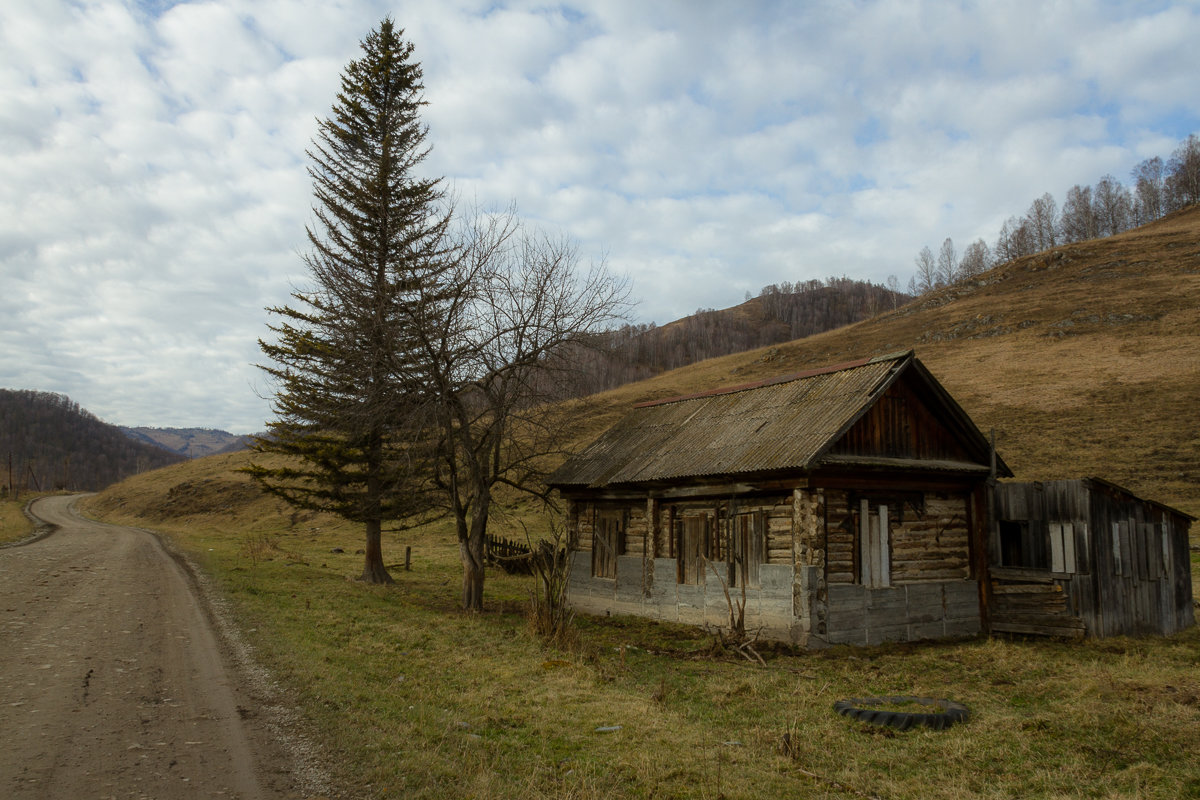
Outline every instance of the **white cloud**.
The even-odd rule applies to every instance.
[[[500,207],[516,200],[523,215],[580,239],[582,254],[633,276],[641,318],[665,322],[700,307],[726,307],[766,284],[839,274],[881,281],[894,272],[906,283],[915,251],[951,235],[962,246],[979,236],[991,241],[1006,216],[1023,212],[1034,197],[1113,173],[1120,179],[1143,157],[1168,156],[1180,138],[1199,126],[1200,9],[1171,3],[958,4],[895,2],[804,4],[584,0],[555,8],[529,0],[389,3],[361,0],[204,0],[151,7],[114,0],[9,0],[0,13],[0,386],[63,391],[103,418],[126,424],[211,425],[243,432],[260,428],[268,406],[257,394],[257,338],[267,334],[264,307],[281,303],[305,276],[299,257],[312,202],[304,152],[338,89],[339,73],[370,28],[389,12],[412,40],[425,74],[431,174],[444,176],[462,200]]]

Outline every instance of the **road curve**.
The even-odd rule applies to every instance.
[[[29,544],[0,550],[0,788],[0,798],[267,798],[304,796],[293,785],[290,759],[261,723],[255,702],[240,686],[183,568],[168,554],[155,536],[144,531],[88,521],[75,514],[72,497],[54,496],[37,500],[32,513],[59,528],[51,535]]]

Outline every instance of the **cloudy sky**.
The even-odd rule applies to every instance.
[[[255,340],[266,333],[265,307],[281,303],[306,278],[299,256],[312,201],[304,153],[361,38],[387,14],[404,28],[424,69],[431,154],[425,168],[486,207],[516,203],[524,217],[577,240],[584,255],[632,278],[639,321],[665,322],[704,307],[728,307],[767,284],[840,274],[882,283],[893,273],[905,285],[920,247],[994,239],[1002,223],[1047,190],[1061,202],[1067,189],[1111,173],[1124,182],[1139,160],[1169,153],[1200,125],[1200,5],[1192,2],[740,2],[587,0],[562,4],[449,0],[380,3],[367,0],[77,0],[5,0],[0,6],[0,387],[63,392],[106,421],[128,425],[220,427],[237,433],[260,430],[270,413]]]

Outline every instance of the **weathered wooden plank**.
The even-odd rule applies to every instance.
[[[1003,584],[993,581],[992,585],[994,594],[999,595],[1054,592],[1061,594],[1063,590],[1062,586],[1055,584],[1048,586],[1042,583],[1034,584]]]
[[[1075,639],[1084,637],[1086,628],[1038,623],[1022,623],[994,620],[990,626],[993,632],[1033,635],[1052,636]]]

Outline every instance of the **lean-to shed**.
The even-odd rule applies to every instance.
[[[1194,623],[1188,530],[1193,518],[1177,509],[1140,498],[1120,486],[1095,478],[999,484],[996,488],[996,526],[989,545],[991,566],[992,630],[1029,634],[1096,637],[1175,633]]]
[[[807,646],[942,638],[974,634],[982,629],[981,588],[987,574],[988,475],[1012,476],[978,428],[911,351],[806,372],[754,384],[642,404],[552,475],[548,482],[570,502],[570,604],[587,613],[631,614],[695,624],[728,626],[732,608],[744,604],[745,626],[763,636]]]

